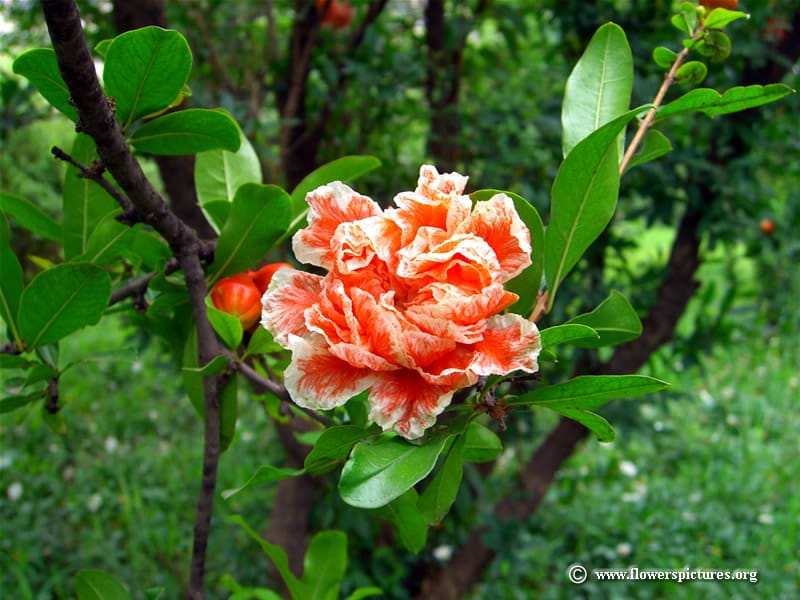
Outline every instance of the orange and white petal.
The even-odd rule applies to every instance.
[[[494,315],[488,319],[483,340],[472,346],[476,353],[470,369],[478,375],[503,375],[519,370],[531,373],[538,371],[538,356],[541,350],[541,342],[538,329],[534,323],[516,314]]]
[[[298,231],[292,239],[292,245],[295,256],[299,261],[329,269],[332,267],[335,255],[331,247],[331,241],[338,226],[342,223],[349,222],[381,214],[381,209],[373,200],[356,192],[346,185],[338,181],[320,187],[307,194],[306,199],[309,206],[307,227]]]
[[[531,264],[530,254],[532,249],[529,230],[519,216],[511,199],[506,194],[497,194],[488,200],[477,203],[471,215],[456,229],[460,233],[473,234],[485,240],[494,251],[499,262],[501,271],[500,282],[508,281],[520,273]]]
[[[475,351],[472,346],[459,345],[451,352],[423,368],[418,368],[417,371],[427,383],[454,389],[459,389],[470,386],[476,383],[479,375],[472,371],[471,367],[475,357]]]
[[[417,185],[416,192],[428,198],[435,199],[445,196],[453,196],[462,194],[467,184],[468,178],[455,172],[440,174],[434,166],[430,165],[422,165],[420,169]]]
[[[262,298],[262,314],[261,325],[272,333],[276,342],[288,348],[288,335],[305,336],[308,332],[305,323],[304,312],[319,301],[322,288],[322,277],[284,266],[274,274],[269,286]]]
[[[393,430],[406,439],[416,439],[422,436],[428,428],[434,424],[438,415],[450,404],[454,392],[452,388],[428,384],[416,371],[405,369],[400,371],[379,374],[378,380],[371,388],[368,399],[370,406],[369,419],[382,427],[384,431]]]
[[[328,410],[344,404],[347,400],[373,385],[378,378],[372,369],[353,366],[330,352],[323,337],[315,334],[311,334],[305,338],[289,335],[289,346],[292,351],[292,359],[284,374],[284,384],[293,401],[300,406],[313,409]]]

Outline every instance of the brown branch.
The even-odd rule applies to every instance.
[[[219,353],[220,347],[206,314],[205,299],[207,290],[200,258],[200,243],[191,229],[172,212],[147,179],[131,152],[99,83],[92,58],[86,43],[77,6],[72,0],[42,0],[42,8],[61,74],[77,110],[83,131],[93,138],[99,155],[109,172],[131,201],[144,222],[156,229],[169,244],[184,273],[197,329],[200,365],[205,365]],[[220,448],[218,381],[216,377],[205,377],[204,381],[205,407],[205,435],[203,459],[203,473],[194,528],[194,540],[187,597],[193,600],[205,599],[204,582],[205,562]]]

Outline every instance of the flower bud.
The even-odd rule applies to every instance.
[[[262,293],[254,281],[248,274],[242,273],[220,280],[214,287],[211,293],[212,304],[219,310],[236,317],[240,320],[243,329],[248,330],[258,323],[261,313],[261,299]]]

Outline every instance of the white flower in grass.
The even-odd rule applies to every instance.
[[[625,557],[629,556],[632,552],[632,544],[625,542],[617,545],[616,550],[617,554],[621,557]]]
[[[119,446],[118,440],[113,436],[107,436],[104,442],[104,445],[106,453],[111,454],[115,453]]]
[[[619,468],[621,473],[626,476],[631,477],[635,477],[638,472],[636,465],[630,461],[624,460],[619,463]]]
[[[449,560],[452,556],[453,550],[452,546],[448,545],[440,545],[433,550],[433,555],[437,560],[441,562],[445,562]]]
[[[770,513],[762,513],[758,515],[757,519],[760,524],[766,525],[770,525],[774,524],[774,516]]]
[[[19,482],[13,482],[8,486],[7,491],[7,497],[13,502],[19,500],[23,493],[23,485]]]
[[[88,498],[86,505],[88,510],[93,513],[98,511],[101,506],[103,502],[102,496],[98,492]]]

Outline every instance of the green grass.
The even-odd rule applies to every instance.
[[[799,352],[796,342],[751,337],[712,354],[702,365],[690,370],[654,373],[675,383],[671,390],[641,402],[627,401],[616,403],[638,414],[627,426],[618,424],[618,440],[608,445],[589,440],[564,468],[542,506],[515,538],[505,540],[506,551],[494,562],[489,579],[474,598],[703,598],[707,600],[737,598],[800,598],[800,548],[797,543],[800,514],[798,450],[800,384],[796,370]],[[758,570],[758,583],[728,582],[601,582],[591,578],[580,587],[569,582],[565,571],[575,562],[591,569],[681,569]]]

